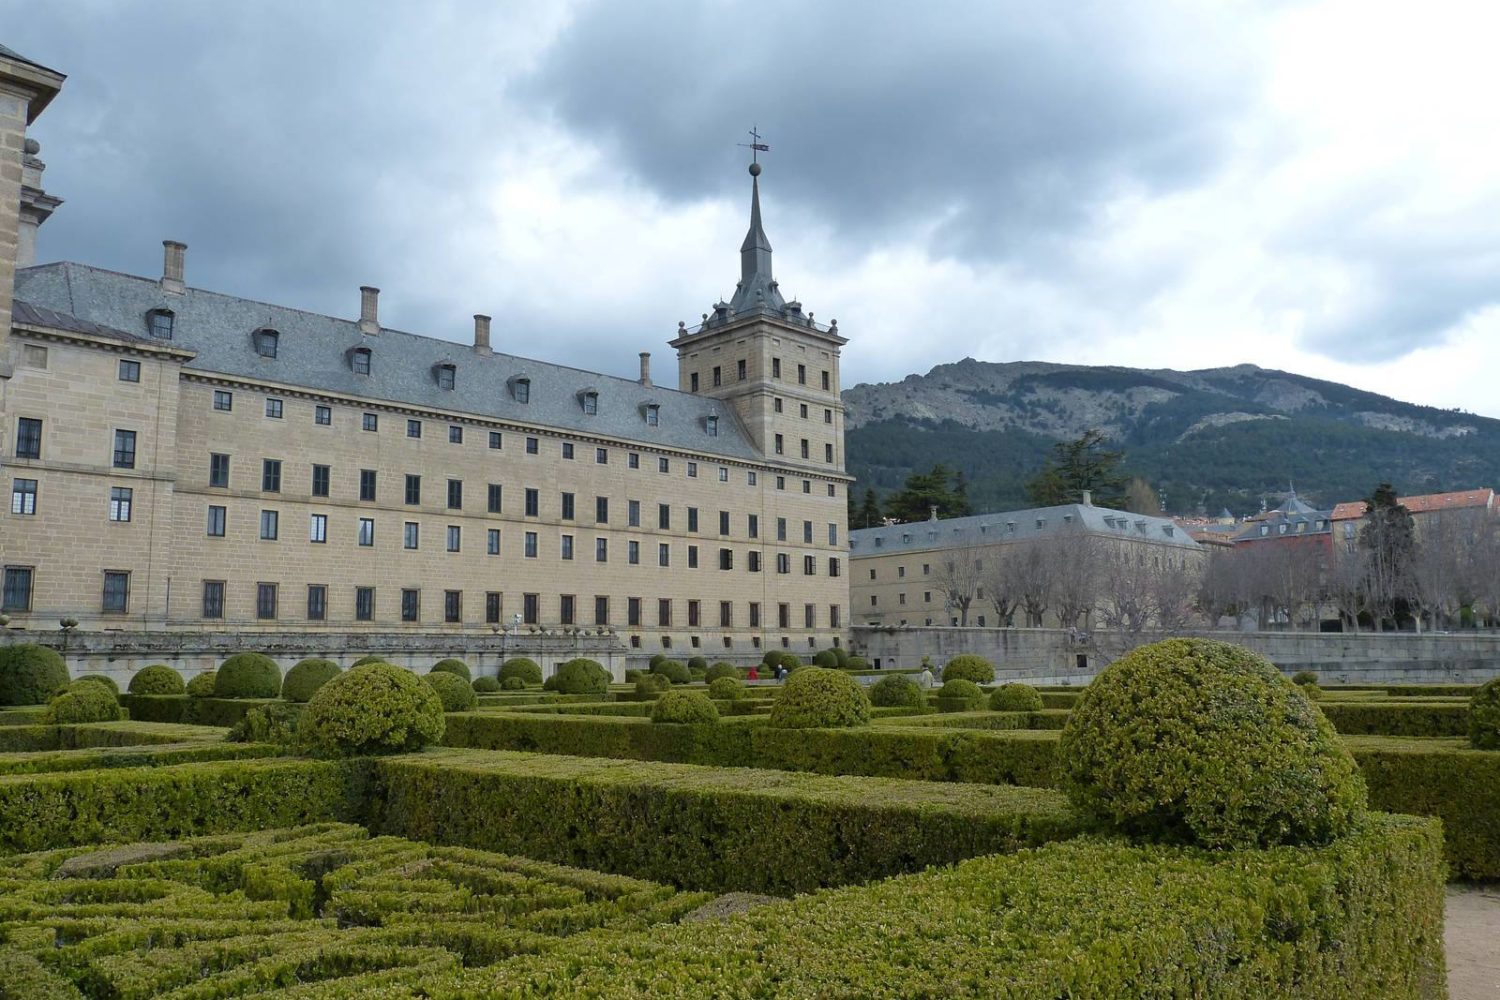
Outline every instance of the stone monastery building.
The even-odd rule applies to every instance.
[[[654,384],[645,352],[637,380],[509,355],[491,346],[489,317],[476,315],[471,344],[382,327],[376,288],[361,288],[357,319],[324,316],[190,286],[184,244],[167,240],[160,276],[127,275],[72,262],[33,264],[36,229],[60,202],[42,191],[39,147],[24,134],[62,86],[63,76],[0,47],[0,454],[12,499],[0,521],[3,609],[14,625],[53,629],[67,616],[89,629],[162,630],[494,631],[513,624],[614,629],[634,649],[748,653],[757,647],[821,648],[839,640],[848,625],[845,444],[838,361],[845,339],[779,292],[761,219],[756,164],[738,289],[694,327],[678,326],[676,387]]]

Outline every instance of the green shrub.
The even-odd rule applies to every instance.
[[[306,658],[295,664],[287,673],[282,684],[281,696],[288,701],[302,703],[309,701],[319,688],[342,672],[337,663],[331,660],[319,658]]]
[[[653,665],[652,673],[667,677],[672,684],[688,684],[691,680],[691,675],[687,667],[678,661],[670,660],[663,660]]]
[[[388,662],[385,656],[372,654],[360,657],[350,666],[360,666],[372,663],[383,663]]]
[[[789,677],[775,700],[770,717],[770,724],[782,728],[807,728],[865,726],[870,722],[870,702],[860,685],[845,672],[813,667],[799,670]]]
[[[708,687],[709,698],[719,700],[737,700],[745,696],[746,688],[742,681],[737,677],[719,676],[709,682]]]
[[[445,712],[469,711],[477,707],[477,697],[470,683],[457,674],[445,671],[432,671],[421,679],[438,694]]]
[[[1293,683],[1302,686],[1312,685],[1315,686],[1318,684],[1318,675],[1314,672],[1306,670],[1302,670],[1293,674],[1291,679]]]
[[[689,658],[686,665],[690,671],[706,671],[709,665],[707,659],[700,655],[696,655]]]
[[[765,652],[762,659],[763,664],[773,669],[780,664],[782,653],[780,650],[772,649]]]
[[[953,657],[942,669],[941,678],[944,682],[955,680],[963,680],[979,684],[988,684],[994,681],[994,668],[991,662],[979,656],[968,654]]]
[[[35,644],[18,644],[0,647],[0,705],[45,705],[52,696],[69,684],[69,673],[62,656],[55,651]]]
[[[1323,701],[1325,693],[1321,687],[1315,684],[1304,684],[1298,685],[1304,694],[1312,701]]]
[[[1029,712],[1040,711],[1044,708],[1041,695],[1034,687],[1023,683],[1007,683],[998,687],[990,695],[989,704],[990,710]]]
[[[1465,704],[1325,701],[1321,704],[1322,713],[1341,735],[1430,736],[1463,737],[1469,732],[1469,706]]]
[[[276,745],[289,750],[297,750],[300,745],[299,723],[305,707],[300,703],[290,702],[273,702],[252,707],[231,727],[226,739],[235,743],[262,743]]]
[[[575,658],[559,665],[553,675],[549,677],[544,685],[544,690],[553,691],[563,694],[605,694],[612,679],[608,671],[595,661],[585,658]]]
[[[850,657],[847,650],[841,646],[830,647],[837,661],[836,666],[840,669],[850,669]]]
[[[863,657],[855,655],[851,655],[848,659],[846,668],[852,671],[861,671],[869,669],[868,661]]]
[[[111,678],[105,675],[97,674],[82,675],[78,680],[88,681],[102,684],[107,687],[114,696],[118,697],[120,690],[117,683]]]
[[[650,668],[654,671],[659,664],[668,659],[668,657],[665,653],[659,652],[650,657],[648,663]]]
[[[1500,750],[1500,677],[1489,681],[1480,687],[1471,698],[1469,708],[1469,741],[1474,748],[1486,750]]]
[[[485,675],[473,680],[472,687],[476,694],[495,693],[501,691],[501,683],[497,676]]]
[[[509,676],[500,681],[500,685],[501,689],[507,691],[520,691],[525,689],[527,685],[525,681],[519,676]]]
[[[180,695],[185,693],[185,685],[180,673],[165,664],[153,664],[139,670],[131,679],[128,685],[128,693],[138,695]]]
[[[722,678],[729,678],[737,680],[742,679],[742,672],[735,666],[726,662],[721,661],[713,664],[705,671],[705,680],[709,682]]]
[[[218,667],[215,684],[215,696],[223,698],[275,698],[280,695],[282,679],[280,668],[270,657],[254,652],[242,652],[229,657]]]
[[[446,658],[436,662],[429,672],[444,672],[453,674],[460,677],[467,682],[472,681],[472,674],[469,667],[464,661],[454,658]]]
[[[788,652],[783,652],[780,657],[780,664],[789,672],[797,670],[804,666],[803,661],[795,654]]]
[[[328,682],[313,696],[302,716],[299,731],[303,743],[316,755],[337,757],[414,751],[441,738],[444,728],[443,704],[436,691],[409,671],[388,664],[374,663],[355,667]]]
[[[933,695],[940,712],[964,712],[978,710],[983,704],[984,694],[974,682],[961,678],[947,680]]]
[[[525,684],[534,685],[540,685],[544,682],[541,668],[535,661],[525,657],[516,657],[506,660],[499,670],[499,677],[502,682],[511,677],[519,677]]]
[[[1266,659],[1239,646],[1210,640],[1172,639],[1136,648],[1101,672],[1083,693],[1063,731],[1059,750],[1063,789],[1083,815],[1137,835],[1223,848],[1326,843],[1354,828],[1365,814],[1367,793],[1350,754],[1317,708]]]
[[[210,670],[199,673],[187,681],[184,692],[191,698],[205,698],[214,696],[216,680],[216,671]]]
[[[628,684],[633,684],[646,674],[646,672],[635,668],[627,668],[624,672],[624,681]]]
[[[635,683],[635,692],[638,698],[650,700],[659,697],[663,690],[671,685],[664,676],[659,674],[647,674],[638,679]]]
[[[650,718],[653,723],[696,724],[717,723],[720,714],[710,698],[699,691],[667,691],[655,701]]]
[[[835,669],[839,667],[839,659],[837,654],[832,648],[820,650],[813,656],[813,664],[818,667],[830,669]]]
[[[48,725],[61,725],[116,721],[124,717],[117,698],[105,685],[94,681],[74,681],[51,699],[42,722]]]
[[[892,675],[881,678],[870,689],[870,699],[873,705],[879,707],[922,707],[925,703],[924,693],[919,685],[904,675]]]

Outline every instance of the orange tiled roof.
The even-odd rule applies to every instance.
[[[1480,489],[1398,498],[1399,503],[1414,514],[1445,510],[1495,506],[1495,491],[1491,488]],[[1334,507],[1332,520],[1347,520],[1362,517],[1366,510],[1366,503],[1362,501],[1340,503]]]

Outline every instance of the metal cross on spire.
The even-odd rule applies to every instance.
[[[742,143],[736,144],[739,146],[752,149],[752,163],[758,163],[758,152],[765,151],[769,151],[769,145],[761,142],[762,137],[758,130],[758,126],[753,125],[751,130],[747,133],[752,137],[752,142],[748,144]]]

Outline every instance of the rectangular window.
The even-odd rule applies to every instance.
[[[810,456],[810,444],[808,439],[804,438],[800,440],[800,457],[807,460]]]
[[[750,513],[747,517],[747,533],[749,538],[754,539],[759,539],[759,515]]]
[[[658,543],[658,565],[661,567],[670,567],[670,543]]]
[[[698,508],[694,507],[687,507],[687,531],[690,533],[696,533],[699,529],[699,523]]]
[[[687,607],[688,615],[688,625],[691,629],[700,627],[700,616],[701,601],[689,599]]]
[[[718,468],[718,481],[722,483],[727,483],[729,479],[729,471],[727,467],[721,467]]]
[[[44,369],[48,368],[48,348],[38,345],[28,344],[24,346],[23,364],[29,367]]]
[[[307,618],[311,621],[321,621],[326,619],[327,609],[327,585],[312,584],[307,586]]]
[[[825,443],[825,463],[833,463],[834,459],[833,452],[833,445],[830,443]]]
[[[224,614],[224,603],[225,585],[224,581],[203,581],[202,604],[201,618],[220,619]]]
[[[746,360],[742,359],[737,362],[737,377],[739,381],[745,381],[747,378],[747,364]]]
[[[487,554],[494,556],[500,555],[501,545],[501,533],[500,529],[493,529],[487,529]]]
[[[486,592],[485,599],[485,624],[499,624],[501,620],[502,596],[500,592]]]
[[[609,503],[607,497],[600,496],[596,498],[596,512],[595,519],[597,524],[607,524],[609,517]]]
[[[641,599],[638,597],[629,597],[627,604],[627,622],[628,626],[637,627],[641,626]]]
[[[828,564],[829,576],[835,578],[841,576],[841,560],[837,557],[829,557]]]
[[[699,564],[698,549],[698,545],[689,545],[687,548],[687,562],[688,568],[697,569]]]
[[[374,535],[375,523],[373,518],[360,518],[358,528],[358,545],[364,547],[370,547],[374,545]]]
[[[804,555],[804,575],[816,575],[816,557],[812,555]]]
[[[405,474],[404,502],[408,505],[421,505],[421,475]]]
[[[279,529],[279,513],[275,510],[261,510],[260,515],[260,539],[265,540],[277,540]]]
[[[315,424],[325,426],[331,425],[331,407],[326,405],[315,405]]]
[[[327,543],[327,515],[321,514],[310,514],[310,523],[309,542],[314,543]]]
[[[457,590],[445,590],[444,595],[444,620],[448,623],[459,623],[462,619],[462,592]]]
[[[841,621],[840,606],[836,604],[829,605],[829,628],[838,630],[841,626]]]
[[[283,401],[278,398],[267,398],[265,401],[265,414],[267,418],[280,419],[283,417]]]
[[[660,598],[658,601],[658,627],[670,627],[672,623],[672,599]]]
[[[217,411],[232,411],[232,403],[233,397],[231,391],[219,390],[215,390],[212,397],[213,403],[213,409]]]
[[[42,442],[42,419],[22,417],[18,422],[16,453],[17,459],[40,459]]]
[[[463,427],[460,425],[449,425],[449,443],[461,444],[463,440]]]
[[[786,629],[790,627],[790,604],[782,602],[778,604],[778,627],[782,629]]]
[[[118,377],[120,381],[126,382],[139,383],[141,371],[140,363],[136,361],[121,359],[118,365]]]
[[[828,545],[833,546],[838,545],[838,527],[837,523],[827,523],[827,529]]]
[[[778,517],[776,526],[777,532],[777,541],[787,541],[787,520],[783,517]]]
[[[487,485],[487,510],[491,513],[502,513],[502,508],[503,494],[502,485],[493,483]]]
[[[633,469],[639,469],[639,453],[632,452],[628,454],[628,468]]]
[[[374,617],[375,591],[374,587],[357,587],[355,595],[355,618],[359,621],[371,621]]]
[[[825,424],[833,424],[833,412],[831,409],[825,408],[823,412]]]
[[[314,464],[312,470],[311,496],[327,498],[330,494],[330,467],[326,465],[320,465]]]
[[[640,527],[640,502],[636,500],[628,500],[628,513],[627,522],[630,527]]]
[[[128,609],[129,585],[129,573],[122,571],[111,571],[105,570],[103,576],[103,589],[101,610],[106,613],[126,613]]]
[[[422,435],[422,422],[417,419],[408,419],[406,423],[406,433],[408,438],[420,439]]]
[[[659,473],[666,474],[670,473],[670,460],[666,457],[658,457],[658,467]]]
[[[535,593],[523,594],[523,622],[527,624],[537,624],[539,620],[539,595]]]
[[[488,447],[491,449],[501,449],[503,444],[502,433],[497,431],[490,431],[488,435]]]
[[[401,621],[406,622],[418,622],[420,618],[420,591],[415,589],[401,589]]]
[[[719,534],[727,537],[730,533],[730,511],[719,511]]]
[[[33,479],[13,479],[12,514],[30,516],[36,514],[38,487],[38,481]]]
[[[790,573],[790,555],[786,553],[777,553],[777,573],[784,575]]]
[[[361,469],[360,474],[359,497],[360,501],[375,501],[377,497],[377,470]]]
[[[726,629],[733,627],[733,605],[731,601],[719,601],[719,626]]]
[[[526,532],[524,538],[524,556],[527,558],[537,558],[538,552],[538,532]]]
[[[419,549],[420,543],[420,527],[419,522],[404,522],[403,527],[403,548],[409,550],[415,550]]]
[[[537,438],[529,435],[526,439],[525,451],[528,455],[535,455],[539,453],[539,442]]]
[[[31,610],[33,578],[34,572],[33,567],[8,566],[4,567],[3,595],[0,599],[0,608],[6,611],[27,611]]]
[[[778,455],[784,454],[784,439],[782,434],[774,434],[774,453]]]
[[[700,384],[699,381],[699,375],[696,371],[689,375],[690,385],[689,391],[695,393],[699,391]]]
[[[463,491],[463,485],[462,480],[456,479],[447,479],[447,507],[450,509],[461,509],[463,505],[462,497]]]
[[[594,625],[609,625],[609,597],[600,595],[594,598]]]
[[[826,391],[829,391],[831,387],[831,381],[830,372],[824,369],[821,373],[821,388]]]
[[[698,467],[697,462],[690,461],[687,462],[686,471],[688,478],[697,478],[698,474]]]
[[[563,442],[561,448],[561,452],[563,460],[573,460],[575,456],[574,453],[574,444],[570,442]]]
[[[658,526],[660,530],[670,530],[670,505],[666,504],[658,504]]]
[[[733,553],[731,549],[722,547],[719,551],[719,568],[726,571],[733,569]]]
[[[759,602],[750,602],[749,607],[749,626],[752,628],[759,628],[761,623],[760,608]]]
[[[378,414],[371,412],[366,412],[362,414],[362,430],[366,432],[376,432],[378,429]]]
[[[797,370],[798,380],[799,384],[806,384],[806,366],[803,364],[797,364]]]
[[[133,492],[132,488],[111,487],[110,494],[109,520],[116,522],[129,522],[131,518],[131,510],[133,503]]]
[[[813,523],[810,521],[804,521],[803,526],[803,544],[813,544]]]
[[[757,573],[761,571],[761,552],[758,550],[751,550],[748,554],[748,572]]]
[[[573,625],[575,622],[575,613],[576,600],[575,595],[560,595],[559,619],[561,624],[566,625]]]
[[[219,505],[210,505],[207,509],[207,519],[206,534],[210,537],[224,537],[226,530],[226,519],[227,507]]]
[[[747,486],[753,487],[757,486],[758,480],[757,472],[749,471],[747,474]]]
[[[804,627],[808,629],[814,629],[816,626],[815,604],[804,604]]]
[[[274,620],[277,616],[277,584],[273,583],[262,582],[257,584],[256,614],[258,619],[267,620]]]
[[[596,562],[603,563],[608,561],[608,539],[603,537],[596,537],[595,557]]]
[[[262,492],[280,492],[282,465],[280,460],[264,459],[263,463]]]
[[[777,475],[775,481],[775,487],[777,491],[785,491],[785,476]]]
[[[563,561],[572,561],[574,557],[574,536],[570,534],[565,534],[560,536],[560,556]]]
[[[808,418],[808,405],[802,402],[799,406],[799,417],[804,420]]]
[[[228,488],[230,481],[230,456],[226,454],[212,453],[210,457],[210,463],[209,486],[215,488]]]
[[[136,463],[136,445],[137,433],[132,430],[116,430],[114,435],[113,466],[117,468],[134,468]]]
[[[718,387],[722,385],[722,381],[721,366],[714,366],[712,369],[712,382],[713,386]]]
[[[561,494],[560,513],[561,520],[570,521],[575,520],[575,494],[571,492],[565,492]]]
[[[629,564],[634,565],[639,564],[639,542],[634,540],[627,541],[627,560]]]
[[[453,525],[448,525],[446,533],[446,550],[451,553],[456,553],[461,551],[461,526]]]
[[[608,449],[606,448],[600,447],[596,449],[596,463],[601,465],[608,464]]]
[[[539,490],[532,488],[526,488],[524,496],[524,516],[529,517],[535,517],[539,516]]]
[[[772,377],[777,379],[781,378],[781,360],[778,358],[772,358]]]

